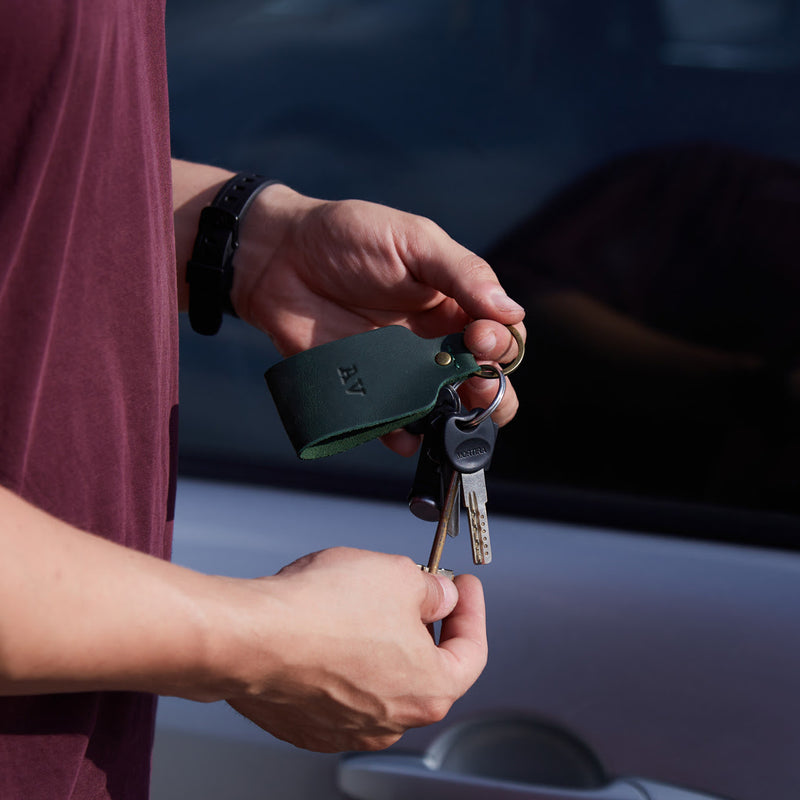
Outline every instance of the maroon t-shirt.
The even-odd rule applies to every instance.
[[[177,398],[177,315],[171,199],[163,0],[7,0],[0,11],[0,52],[4,63],[0,80],[0,397],[0,483],[45,510],[77,526],[146,552],[167,558],[170,550]],[[0,698],[0,796],[4,800],[146,798],[156,699],[148,695],[118,692]]]

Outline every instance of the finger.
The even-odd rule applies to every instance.
[[[449,615],[457,605],[459,600],[459,593],[454,581],[442,575],[433,575],[423,572],[419,573],[424,579],[424,586],[420,609],[421,621],[427,624],[438,621]]]
[[[464,331],[464,339],[466,347],[473,353],[478,360],[496,362],[502,364],[508,364],[516,358],[519,352],[519,348],[514,337],[506,326],[491,320],[480,319],[468,324]],[[514,325],[514,327],[525,343],[527,336],[525,326],[521,322]]]
[[[458,592],[458,603],[450,615],[443,620],[441,630],[439,647],[454,657],[461,667],[465,691],[478,676],[486,664],[488,652],[486,629],[486,618],[483,589],[479,579],[473,575],[465,574],[457,576],[454,582]]]
[[[413,456],[419,447],[421,440],[419,435],[412,434],[405,430],[400,429],[380,437],[382,443],[387,447],[396,453],[402,456],[407,457]]]
[[[494,399],[498,390],[498,380],[486,379],[477,377],[469,380],[460,390],[460,394],[465,407],[469,409],[478,408],[488,408]],[[492,415],[492,419],[500,426],[505,425],[513,419],[519,408],[519,400],[515,389],[511,381],[507,379],[505,393],[501,402],[496,411]]]
[[[492,319],[505,324],[520,323],[524,316],[524,309],[507,295],[488,263],[456,242],[441,229],[429,220],[418,218],[417,223],[426,227],[419,235],[407,238],[409,245],[408,253],[410,270],[426,284],[455,299],[468,315],[475,319]]]

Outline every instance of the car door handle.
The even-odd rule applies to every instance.
[[[617,779],[602,787],[589,789],[551,787],[504,780],[439,769],[428,763],[424,757],[388,754],[368,754],[348,757],[340,762],[338,773],[339,790],[350,800],[466,800],[721,800],[711,796],[641,779]]]

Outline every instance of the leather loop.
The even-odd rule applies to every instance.
[[[235,251],[238,247],[239,226],[246,211],[258,193],[268,186],[277,182],[254,173],[239,173],[227,182],[220,190],[211,204],[201,212],[198,229],[191,258],[187,264],[186,279],[190,285],[189,316],[192,328],[202,335],[215,335],[221,327],[223,312],[236,316],[230,297],[234,274],[233,259]]]
[[[465,347],[462,333],[431,339],[423,339],[402,326],[388,326],[309,349],[276,364],[265,373],[267,383],[284,426],[300,459],[313,459],[338,453],[407,425],[425,416],[434,406],[440,389],[445,385],[462,381],[477,371],[478,367],[474,357]]]

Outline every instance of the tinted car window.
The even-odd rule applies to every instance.
[[[466,245],[487,257],[528,312],[529,352],[514,380],[523,402],[519,417],[501,437],[489,481],[492,506],[539,515],[790,545],[798,508],[797,313],[800,278],[795,260],[800,124],[796,98],[800,60],[800,4],[783,0],[528,0],[524,2],[310,0],[220,3],[174,0],[168,4],[173,145],[176,156],[265,173],[319,198],[361,197],[429,216]],[[402,500],[415,466],[372,442],[342,456],[301,465],[285,437],[263,383],[263,371],[279,358],[264,337],[229,319],[213,341],[182,331],[182,470],[364,493]]]

